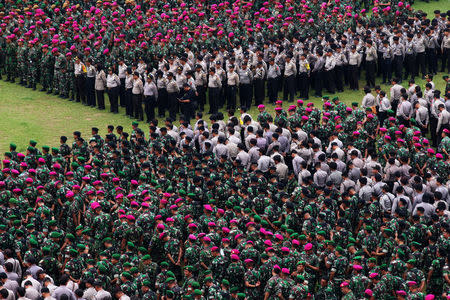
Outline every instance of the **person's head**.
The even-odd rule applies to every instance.
[[[63,275],[59,278],[59,284],[62,285],[66,285],[68,283],[69,279],[68,275],[65,274]]]

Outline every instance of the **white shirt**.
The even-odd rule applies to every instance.
[[[123,64],[118,66],[118,75],[120,79],[124,79],[126,77],[127,65],[125,64]]]
[[[120,85],[120,81],[119,77],[115,74],[114,73],[112,74],[108,74],[106,79],[107,87],[110,88],[118,87]]]

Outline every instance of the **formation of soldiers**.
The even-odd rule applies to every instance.
[[[270,103],[275,103],[281,90],[283,100],[293,102],[295,98],[307,99],[311,94],[321,97],[324,89],[330,94],[341,91],[346,87],[357,91],[359,78],[363,73],[368,87],[375,88],[377,75],[386,84],[394,77],[401,81],[435,74],[439,71],[450,71],[449,12],[436,10],[433,16],[414,11],[408,3],[375,1],[372,9],[369,2],[347,0],[322,3],[306,1],[281,3],[277,2],[228,2],[201,4],[191,1],[176,3],[130,1],[122,2],[98,1],[93,5],[89,2],[71,5],[67,2],[35,3],[29,0],[16,2],[7,1],[0,10],[0,69],[4,69],[6,80],[13,82],[18,78],[19,83],[35,90],[40,82],[42,90],[101,109],[105,108],[104,94],[108,93],[112,113],[118,113],[119,106],[126,108],[126,116],[150,122],[155,116],[155,108],[159,117],[165,116],[167,110],[173,120],[180,111],[188,121],[209,102],[209,113],[217,113],[220,108],[249,107],[263,103],[267,95]]]
[[[206,120],[197,112],[193,126],[182,119],[178,128],[169,117],[161,125],[154,119],[146,129],[133,122],[129,133],[121,126],[108,126],[104,135],[95,127],[87,138],[77,131],[73,133],[73,142],[63,135],[58,147],[41,146],[31,139],[25,153],[17,152],[15,143],[4,155],[0,179],[0,299],[13,299],[227,299],[447,299],[450,294],[449,256],[450,252],[450,167],[449,84],[447,80],[445,99],[440,91],[431,89],[432,98],[419,97],[420,86],[403,87],[393,84],[391,96],[399,89],[401,102],[393,109],[389,107],[383,121],[381,108],[392,103],[380,90],[374,103],[380,103],[380,107],[360,107],[357,102],[348,107],[337,97],[324,96],[323,108],[299,99],[296,104],[287,105],[278,99],[273,113],[260,104],[258,116],[251,116],[242,108],[239,115],[230,110],[226,119],[220,111]],[[436,149],[426,137],[421,113],[428,117],[427,106],[438,116]],[[373,96],[368,90],[362,104],[368,103]],[[434,82],[429,81],[426,86],[427,92]]]
[[[447,299],[450,295],[450,225],[449,221],[450,83],[445,75],[445,91],[434,88],[433,75],[450,67],[449,13],[436,11],[433,19],[402,2],[376,3],[368,17],[369,1],[337,1],[326,3],[303,1],[211,3],[183,2],[98,2],[93,6],[89,3],[10,1],[0,4],[0,68],[7,79],[36,89],[39,82],[44,91],[105,109],[104,92],[108,93],[112,113],[117,113],[119,105],[126,107],[126,115],[151,123],[147,129],[134,122],[129,133],[121,126],[108,126],[103,137],[96,127],[88,138],[74,131],[73,142],[63,135],[58,147],[39,146],[32,140],[24,153],[17,152],[14,143],[4,155],[0,177],[0,299],[122,299]],[[306,100],[312,87],[316,96],[343,90],[345,85],[358,90],[359,73],[367,78],[363,100],[348,107],[337,97],[324,95],[322,108]],[[377,73],[392,86],[388,94],[376,84]],[[266,111],[263,101],[266,94],[276,106],[273,112]],[[207,121],[201,114],[208,100],[212,115]],[[415,85],[414,77],[425,76],[426,86]],[[256,104],[260,114],[251,117],[246,111]],[[155,118],[155,107],[159,116],[170,115],[161,125]],[[223,106],[229,109],[226,117],[218,110]],[[278,99],[278,91],[283,91],[283,101]]]

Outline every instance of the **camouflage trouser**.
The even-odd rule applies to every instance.
[[[64,75],[64,83],[63,85],[64,87],[61,93],[65,96],[69,96],[69,92],[70,94],[70,91],[73,98],[75,88],[74,81],[74,74],[70,72],[66,72]]]
[[[59,94],[61,90],[61,84],[63,81],[64,75],[61,70],[55,69],[54,72],[53,82],[52,85],[53,91],[55,95]]]
[[[16,77],[15,75],[15,71],[16,63],[11,59],[7,59],[5,66],[5,70],[7,77],[7,78],[12,80]]]
[[[245,291],[247,297],[246,299],[250,300],[254,300],[261,299],[261,295],[258,288],[246,288]]]
[[[437,295],[441,295],[443,291],[444,283],[443,278],[431,278],[429,283],[427,286],[427,293]]]
[[[35,86],[37,82],[37,67],[36,69],[35,65],[31,64],[28,69],[27,75],[27,79],[28,85],[33,86]]]
[[[19,63],[18,61],[18,67],[20,83],[25,82],[26,80],[27,68],[27,64],[24,62],[20,61]]]
[[[53,78],[53,74],[51,71],[43,69],[41,69],[41,79],[40,81],[44,89],[45,89],[51,92],[52,90],[52,85],[51,85]]]

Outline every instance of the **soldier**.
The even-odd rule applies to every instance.
[[[55,58],[54,71],[52,87],[51,91],[55,94],[53,95],[58,95],[62,94],[64,90],[61,90],[61,84],[66,80],[64,79],[67,66],[67,61],[65,56],[61,53],[60,52],[58,48],[53,48],[51,52]]]
[[[28,64],[27,62],[28,69],[27,76],[28,74],[27,81],[28,83],[27,88],[31,88],[36,91],[36,84],[38,80],[38,72],[36,68],[36,66],[39,60],[37,50],[36,50],[34,41],[29,41],[28,44]]]
[[[49,46],[47,45],[43,45],[42,48],[42,55],[40,61],[41,73],[41,77],[40,81],[42,85],[42,89],[39,91],[45,91],[49,94],[53,93],[52,92],[52,86],[54,71],[53,73],[55,61],[54,57],[50,51],[49,50]]]

